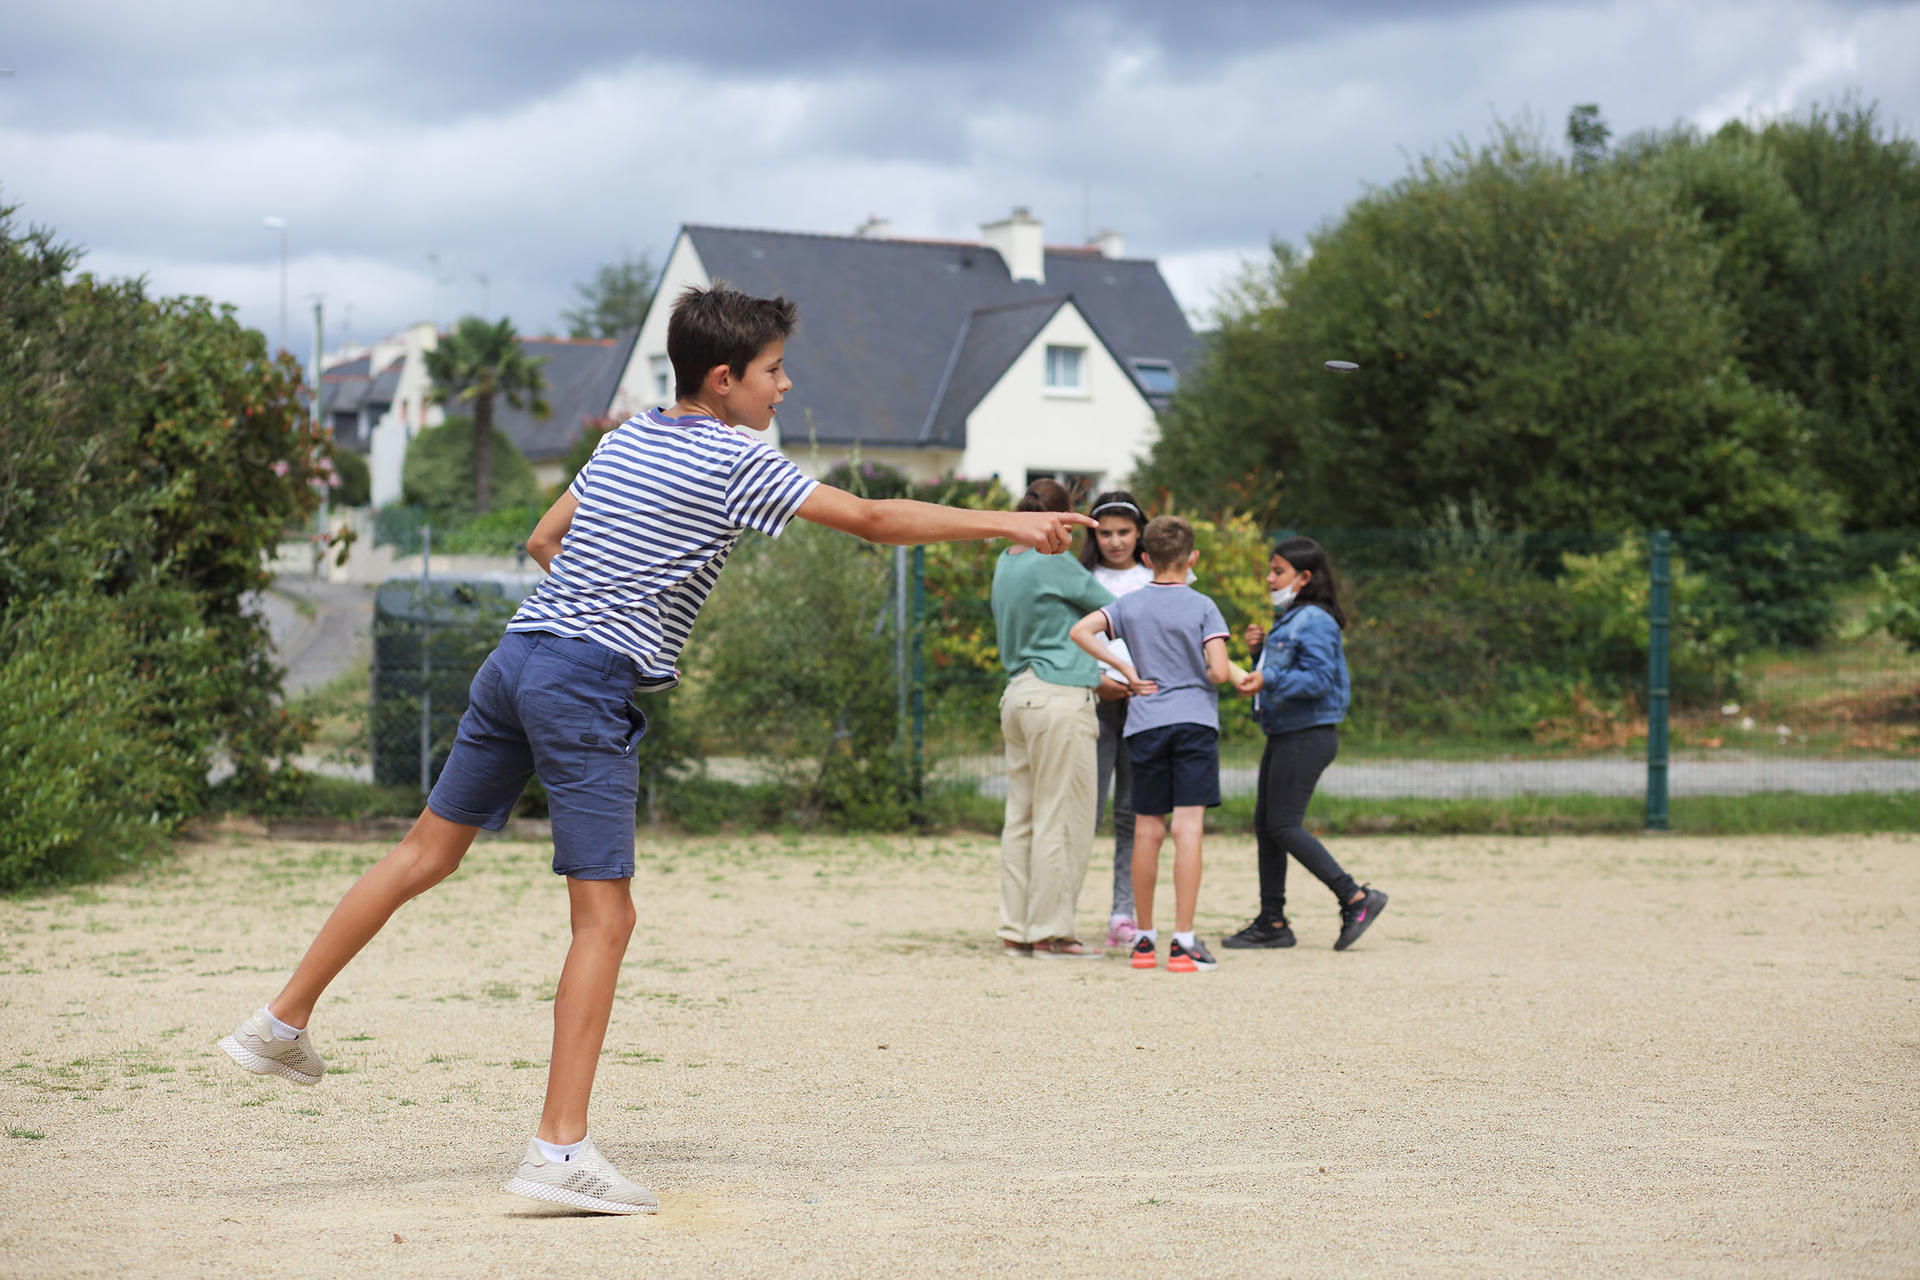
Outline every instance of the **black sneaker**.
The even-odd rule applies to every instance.
[[[1283,919],[1273,922],[1263,915],[1257,917],[1240,931],[1222,939],[1222,946],[1234,949],[1269,948],[1286,948],[1296,945],[1296,938],[1288,922]]]
[[[1362,886],[1363,897],[1358,901],[1341,905],[1342,928],[1333,949],[1343,951],[1355,943],[1387,905],[1388,895],[1369,886]]]

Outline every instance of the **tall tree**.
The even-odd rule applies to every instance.
[[[473,420],[473,448],[476,514],[486,514],[492,506],[493,409],[496,395],[515,408],[529,409],[536,418],[546,418],[551,411],[541,394],[546,388],[540,369],[545,357],[528,357],[509,318],[493,324],[479,317],[467,316],[426,355],[426,368],[432,383],[430,398],[439,405],[455,402],[471,405]]]
[[[1600,115],[1598,104],[1582,104],[1571,108],[1565,130],[1572,152],[1574,169],[1586,174],[1597,168],[1605,158],[1607,143],[1611,135],[1611,129]]]
[[[1737,362],[1739,319],[1714,289],[1715,247],[1661,181],[1611,169],[1584,176],[1535,137],[1509,128],[1486,146],[1423,159],[1403,181],[1359,200],[1340,221],[1313,236],[1310,255],[1279,254],[1229,302],[1202,367],[1186,384],[1142,478],[1195,507],[1235,505],[1218,458],[1233,457],[1252,483],[1281,476],[1276,514],[1291,523],[1397,528],[1432,521],[1447,504],[1491,503],[1504,523],[1535,529],[1788,529],[1822,525],[1830,510],[1818,475],[1806,463],[1806,415],[1791,397],[1756,387]],[[1321,371],[1324,358],[1355,360],[1361,371],[1341,377]]]
[[[636,328],[643,322],[658,286],[659,274],[646,253],[600,267],[593,280],[575,285],[579,306],[561,312],[572,338],[610,338],[623,329]]]

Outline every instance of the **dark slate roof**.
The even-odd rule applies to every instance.
[[[787,347],[787,369],[795,384],[779,411],[782,439],[797,444],[813,434],[822,442],[959,447],[966,416],[1022,348],[1014,348],[995,369],[988,357],[1043,309],[1049,317],[1067,295],[1131,373],[1132,358],[1166,360],[1183,372],[1197,350],[1183,313],[1152,260],[1106,259],[1093,250],[1046,249],[1043,282],[1014,282],[998,252],[978,244],[772,232],[693,225],[684,228],[709,275],[756,295],[783,294],[799,303],[802,322]],[[988,311],[987,330],[976,340],[971,331]]]
[[[1057,296],[976,309],[964,318],[949,370],[938,393],[919,442],[933,447],[965,448],[965,418],[1066,302],[1066,298]]]
[[[370,355],[363,355],[355,359],[343,362],[323,370],[321,400],[323,413],[356,413],[368,400]],[[374,403],[388,403],[392,399],[389,394],[385,400]],[[392,366],[396,379],[398,364]]]
[[[365,401],[370,406],[386,406],[391,404],[396,393],[403,363],[403,359],[397,359],[371,381],[365,396]]]
[[[494,406],[494,422],[532,462],[548,461],[562,457],[580,432],[583,419],[600,417],[607,413],[638,336],[637,328],[623,331],[613,339],[521,338],[522,350],[531,357],[545,358],[541,370],[547,389],[541,394],[552,412],[545,420],[535,419],[527,409],[516,409],[499,399]],[[450,405],[449,412],[465,412]]]

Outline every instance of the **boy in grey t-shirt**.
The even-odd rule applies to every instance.
[[[1069,633],[1082,648],[1126,677],[1133,692],[1125,730],[1136,818],[1132,869],[1138,928],[1132,959],[1133,968],[1156,968],[1157,933],[1151,922],[1159,852],[1170,825],[1175,847],[1176,930],[1168,954],[1168,972],[1194,972],[1216,967],[1212,956],[1192,932],[1200,875],[1204,808],[1219,805],[1217,685],[1229,679],[1226,624],[1215,602],[1185,584],[1196,557],[1192,528],[1181,518],[1164,516],[1150,521],[1142,537],[1142,548],[1155,573],[1151,583],[1082,618]],[[1126,641],[1133,662],[1121,658],[1108,647],[1107,638]]]

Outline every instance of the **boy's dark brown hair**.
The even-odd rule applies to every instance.
[[[667,353],[675,374],[677,398],[686,399],[699,394],[710,370],[724,363],[736,378],[743,376],[750,362],[771,343],[789,337],[797,321],[797,305],[784,297],[757,298],[729,287],[724,281],[715,280],[710,288],[688,286],[675,301],[667,329]]]
[[[1071,510],[1072,504],[1071,496],[1066,488],[1057,481],[1049,478],[1043,478],[1033,482],[1015,506],[1018,512],[1065,512]]]
[[[1195,547],[1193,531],[1189,523],[1178,516],[1159,516],[1150,521],[1141,537],[1141,546],[1147,558],[1157,570],[1183,566]]]

